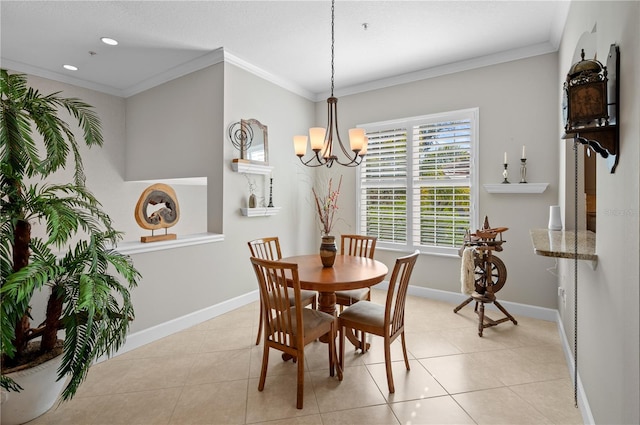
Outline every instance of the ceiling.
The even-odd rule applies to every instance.
[[[126,97],[165,81],[223,60],[242,66],[292,91],[314,100],[324,99],[331,89],[331,1],[290,1],[2,1],[0,5],[2,67]],[[339,95],[556,51],[569,7],[569,1],[398,1],[337,0],[335,6],[335,94]],[[106,46],[99,39],[104,36],[118,39],[119,46]],[[62,64],[74,64],[78,71],[65,71]]]

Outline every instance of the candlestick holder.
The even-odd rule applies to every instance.
[[[518,183],[527,183],[526,178],[526,158],[521,158],[520,177],[520,182]]]
[[[508,180],[508,164],[506,163],[504,163],[504,170],[502,174],[504,179],[502,183],[504,184],[508,184],[510,183]]]
[[[269,199],[268,208],[270,208],[274,207],[272,199],[272,186],[273,178],[270,178],[270,190]]]

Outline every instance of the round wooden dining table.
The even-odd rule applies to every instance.
[[[319,254],[284,257],[279,261],[298,264],[298,272],[300,283],[302,289],[319,291],[318,309],[336,317],[336,291],[349,290],[370,287],[383,281],[388,272],[387,266],[383,263],[376,260],[363,257],[346,255],[337,255],[333,267],[323,267]],[[359,342],[352,333],[347,333],[348,339],[358,348]]]
[[[333,267],[323,267],[319,254],[305,255],[281,258],[281,262],[297,263],[300,283],[302,289],[319,291],[319,310],[336,316],[336,291],[358,289],[372,286],[383,281],[389,270],[386,265],[376,260],[362,257],[346,255],[337,255]]]

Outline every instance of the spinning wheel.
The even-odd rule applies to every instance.
[[[483,294],[486,287],[490,287],[491,292],[494,293],[498,292],[504,285],[507,279],[507,270],[503,261],[493,254],[484,260],[480,257],[474,258],[475,269],[474,273],[475,279],[475,284],[476,292]],[[491,267],[488,276],[487,271],[486,266]]]
[[[475,312],[479,315],[478,333],[481,338],[485,327],[495,326],[510,319],[517,326],[517,322],[496,299],[495,294],[505,285],[507,278],[507,269],[501,259],[494,255],[492,251],[503,251],[502,244],[506,241],[502,241],[502,233],[509,228],[490,228],[487,217],[485,217],[484,228],[473,234],[466,234],[464,242],[464,248],[473,247],[473,284],[475,291],[472,292],[470,297],[454,309],[455,313],[471,302],[475,300]],[[484,311],[485,303],[493,303],[506,316],[498,320],[494,320],[486,316]]]

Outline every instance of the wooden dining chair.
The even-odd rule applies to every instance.
[[[343,234],[341,237],[341,249],[340,251],[342,255],[348,255],[364,257],[372,259],[374,258],[375,249],[377,238],[375,237],[351,234]],[[339,305],[341,311],[345,306],[349,306],[361,300],[370,300],[370,289],[367,287],[353,290],[336,291],[336,305]]]
[[[313,309],[304,308],[301,297],[301,291],[297,264],[266,260],[250,257],[256,274],[261,293],[261,299],[264,328],[264,342],[261,372],[258,387],[259,392],[264,390],[269,357],[269,350],[273,348],[293,357],[297,363],[297,400],[296,405],[298,409],[303,409],[303,399],[305,364],[304,350],[306,345],[326,334],[328,341],[330,377],[335,375],[335,368],[338,368],[338,379],[342,381],[342,371],[337,363],[336,338],[337,319],[332,315]],[[292,297],[295,303],[289,302]]]
[[[269,260],[280,260],[282,257],[281,250],[278,237],[266,237],[249,241],[248,244],[252,257]],[[317,291],[301,290],[301,298],[303,306],[311,305],[313,309],[317,308]],[[255,345],[259,345],[263,326],[262,316],[262,312],[261,310],[260,315],[258,332]],[[290,300],[292,306],[294,301],[292,296]],[[260,306],[262,309],[262,304]]]
[[[394,394],[395,390],[393,379],[391,365],[390,344],[400,335],[406,369],[410,370],[406,349],[404,326],[405,303],[409,281],[419,253],[418,249],[412,254],[397,259],[389,283],[385,306],[365,300],[356,303],[349,307],[345,308],[339,316],[340,348],[339,361],[340,365],[344,365],[345,333],[347,328],[376,335],[384,338],[384,350],[387,380],[389,392]],[[362,339],[360,347],[364,353],[367,344]]]

